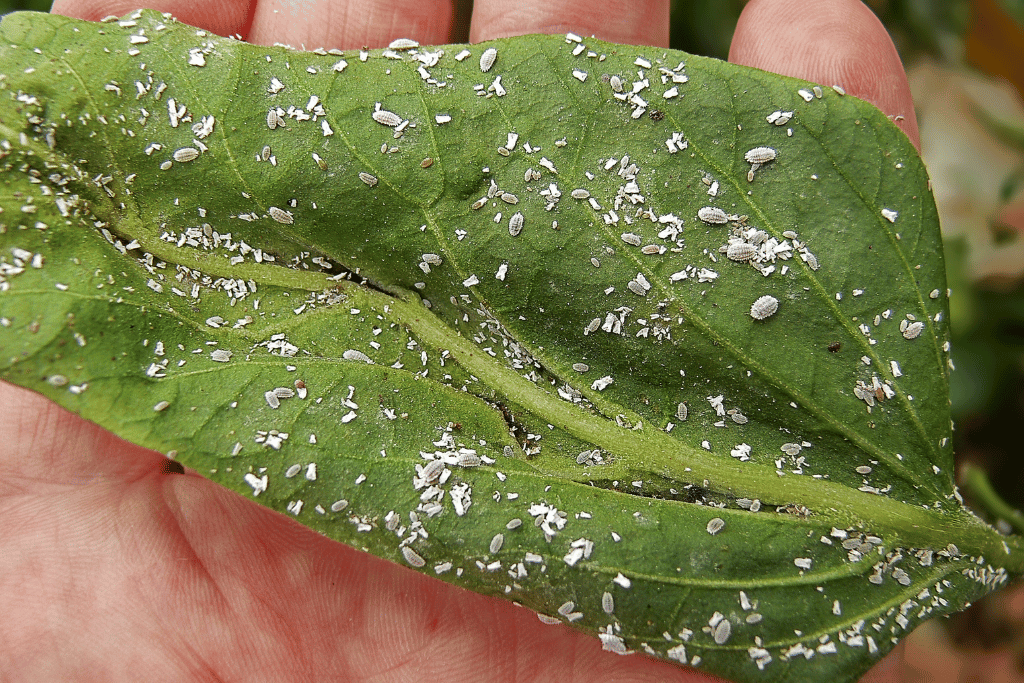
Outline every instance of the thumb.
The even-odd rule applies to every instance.
[[[873,12],[859,0],[751,0],[740,15],[730,49],[729,61],[811,81],[827,86],[839,85],[849,94],[870,102],[886,113],[907,136],[916,148],[920,149],[920,141],[909,84],[897,51],[885,28]]]

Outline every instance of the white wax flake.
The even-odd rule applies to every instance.
[[[881,215],[891,223],[895,223],[895,222],[898,217],[898,212],[888,208],[882,208],[881,211]]]
[[[615,380],[610,376],[604,376],[594,381],[591,386],[592,389],[598,391],[602,391],[612,384]]]
[[[900,367],[897,361],[891,359],[890,364],[891,372],[894,377],[899,377],[903,375]]]
[[[812,563],[812,558],[805,558],[797,557],[799,558],[794,558],[793,562],[795,566],[802,570],[810,570]]]
[[[631,580],[620,572],[612,579],[614,583],[625,589],[629,589],[631,586]]]
[[[588,75],[588,73],[579,69],[573,69],[572,74],[575,78],[581,82],[586,82]]]
[[[495,274],[495,278],[499,280],[503,281],[505,280],[508,268],[509,263],[502,263]]]
[[[784,126],[790,121],[793,115],[794,111],[787,111],[777,110],[766,116],[766,121],[777,126]]]
[[[462,49],[459,53],[455,55],[455,59],[460,62],[471,56],[472,53],[467,49]]]
[[[442,125],[451,122],[452,118],[449,114],[436,114],[435,117],[435,121],[438,125]]]
[[[464,280],[462,284],[466,287],[471,287],[477,285],[480,281],[476,275],[471,275]]]
[[[814,95],[811,91],[804,89],[799,89],[798,93],[806,102],[810,102],[814,99]]]
[[[256,497],[262,492],[267,490],[268,486],[268,476],[266,475],[259,477],[252,473],[248,473],[244,475],[244,479],[247,484],[253,488],[253,496]]]

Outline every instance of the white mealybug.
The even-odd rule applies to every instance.
[[[167,401],[161,401],[154,405],[153,410],[156,412],[160,412],[166,409],[171,404]]]
[[[397,50],[410,50],[419,47],[419,43],[417,41],[407,38],[398,38],[389,43],[388,49]]]
[[[425,566],[425,560],[417,553],[412,549],[407,546],[402,546],[401,551],[406,562],[410,565],[417,568]]]
[[[756,171],[761,165],[775,160],[777,155],[775,149],[768,147],[757,147],[749,150],[745,153],[744,158],[751,166],[747,176],[748,182],[752,182]]]
[[[427,483],[433,483],[440,477],[445,468],[445,463],[441,460],[431,460],[424,466],[420,472],[420,478]]]
[[[602,610],[607,614],[611,615],[614,611],[614,598],[611,593],[606,591],[602,596]]]
[[[621,79],[618,75],[612,75],[609,80],[610,85],[613,90],[618,93],[623,93],[623,83]]]
[[[515,194],[508,192],[501,192],[500,199],[506,203],[511,204],[517,204],[519,200]]]
[[[756,320],[763,320],[775,314],[778,309],[778,300],[774,297],[770,295],[764,295],[756,300],[752,305],[750,311],[750,316]]]
[[[279,119],[275,108],[271,108],[267,114],[266,121],[267,125],[270,130],[274,130],[279,124]]]
[[[582,363],[577,362],[572,365],[573,370],[580,373],[585,373],[589,371],[589,365]]]
[[[524,222],[524,217],[521,212],[517,212],[510,218],[508,226],[509,234],[513,237],[518,236],[522,230]]]
[[[499,552],[502,547],[504,542],[504,538],[503,534],[499,533],[492,538],[489,546],[489,550],[491,554],[495,554]]]
[[[377,177],[365,172],[361,172],[357,175],[359,175],[360,180],[370,187],[374,187],[378,182]]]
[[[733,242],[728,245],[726,255],[731,260],[743,262],[752,259],[757,253],[757,248],[752,244],[745,242]]]
[[[456,465],[467,468],[481,466],[482,460],[477,454],[469,452],[460,452],[457,457]]]
[[[353,349],[348,349],[343,354],[343,358],[347,360],[355,360],[373,364],[372,363],[373,361],[363,352]]]
[[[371,113],[372,118],[377,122],[383,125],[391,127],[396,127],[402,123],[403,119],[393,112],[387,110],[379,109]]]
[[[287,211],[275,206],[269,206],[268,211],[269,215],[276,221],[283,224],[291,224],[294,222],[293,215]]]
[[[725,522],[720,518],[716,517],[711,519],[708,523],[706,528],[708,533],[712,535],[715,535],[721,531],[725,526]]]
[[[686,421],[688,416],[688,408],[684,402],[680,402],[677,406],[676,417],[681,421]]]
[[[491,69],[497,57],[497,51],[493,48],[487,48],[480,57],[480,68],[482,72],[486,72]]]
[[[591,196],[589,191],[585,189],[580,188],[572,190],[571,195],[575,199],[586,199]]]
[[[720,208],[707,206],[699,209],[697,216],[700,220],[708,224],[724,224],[728,222],[729,218],[727,214]]]
[[[917,322],[909,323],[906,328],[902,333],[905,339],[910,340],[917,338],[920,335],[924,328],[924,323],[919,321]]]
[[[638,235],[634,233],[622,233],[620,237],[621,237],[622,241],[633,246],[640,246],[642,242],[642,238]]]
[[[724,645],[729,639],[731,635],[731,622],[727,619],[723,619],[714,627],[713,636],[714,640],[717,645]]]
[[[423,261],[431,265],[439,266],[443,263],[442,259],[439,255],[431,253],[426,253],[421,256]]]
[[[176,150],[173,154],[174,160],[180,162],[189,162],[195,159],[199,156],[199,152],[197,149],[190,147],[186,147]]]

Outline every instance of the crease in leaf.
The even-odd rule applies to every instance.
[[[13,14],[0,23],[0,377],[34,390],[137,443],[166,452],[213,479],[340,541],[483,593],[505,597],[598,636],[607,650],[645,652],[738,680],[855,680],[922,619],[955,611],[1024,569],[1019,538],[1001,536],[964,508],[953,483],[948,388],[947,302],[938,223],[924,168],[906,138],[875,108],[835,90],[682,53],[565,37],[529,36],[476,45],[308,53],[229,42],[146,10],[117,23],[92,24],[49,15]]]

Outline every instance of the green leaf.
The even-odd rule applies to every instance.
[[[1020,539],[1000,536],[963,507],[954,487],[948,397],[947,299],[937,219],[924,168],[905,136],[871,105],[825,87],[672,51],[541,36],[399,52],[306,53],[226,41],[147,10],[118,23],[92,24],[49,15],[15,14],[0,24],[0,164],[0,377],[42,394],[136,443],[169,453],[196,470],[335,539],[480,592],[505,597],[601,637],[608,649],[645,651],[738,680],[855,680],[922,619],[959,609],[1024,568]],[[754,261],[734,261],[722,250],[755,243]],[[773,296],[778,311],[755,320],[751,305]],[[754,169],[746,153],[763,146],[776,157]],[[721,210],[724,223],[701,221],[705,206]],[[485,50],[497,50],[490,71],[480,69]]]

